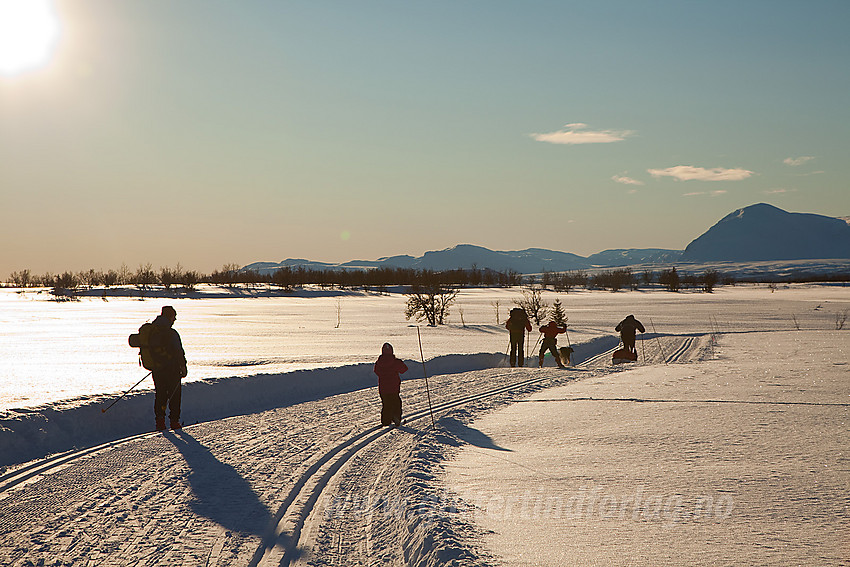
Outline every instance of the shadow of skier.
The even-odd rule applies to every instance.
[[[194,497],[191,507],[194,512],[211,520],[233,532],[263,536],[271,520],[271,514],[245,479],[231,466],[220,461],[204,446],[185,431],[164,435],[182,454],[191,471],[187,479]]]
[[[462,441],[475,446],[488,449],[500,451],[510,452],[512,450],[496,445],[489,436],[478,430],[470,427],[451,417],[440,419],[441,424],[449,431]]]

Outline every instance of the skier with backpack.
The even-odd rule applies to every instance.
[[[510,367],[524,366],[524,347],[523,345],[526,331],[531,332],[532,327],[526,312],[522,307],[516,307],[511,309],[509,317],[504,326],[509,330],[510,342]]]
[[[168,408],[171,430],[181,429],[180,415],[181,411],[181,379],[187,375],[187,363],[179,334],[173,327],[177,317],[176,310],[171,306],[164,306],[153,322],[142,324],[138,334],[130,335],[130,345],[140,349],[140,362],[143,367],[151,371],[155,387],[154,411],[157,431],[166,430],[165,420],[166,410]]]

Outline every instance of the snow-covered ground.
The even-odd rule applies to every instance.
[[[180,331],[191,369],[186,381],[281,374],[295,370],[333,367],[372,362],[382,342],[389,339],[406,358],[420,358],[416,331],[404,317],[405,297],[401,292],[382,295],[373,292],[309,289],[287,294],[260,289],[202,287],[188,295],[148,291],[143,300],[135,289],[92,290],[81,295],[78,301],[55,302],[46,290],[0,290],[0,361],[5,379],[0,382],[0,411],[59,403],[64,407],[89,396],[123,392],[146,373],[138,366],[137,350],[128,347],[127,336],[157,315],[163,305],[171,304],[179,310],[176,327]],[[720,287],[714,294],[649,292],[615,293],[579,291],[568,293],[545,293],[547,302],[559,297],[569,317],[570,338],[575,343],[611,334],[616,323],[629,312],[650,320],[660,334],[707,327],[713,322],[732,330],[754,316],[765,326],[827,329],[833,326],[848,293],[845,287],[817,287],[819,294],[809,294],[806,286],[779,287],[775,293],[767,286]],[[435,328],[421,327],[425,359],[446,354],[505,353],[507,341],[502,323],[514,301],[521,297],[519,289],[471,289],[461,291],[447,325]],[[139,389],[152,388],[148,380]]]
[[[497,300],[503,321],[519,290],[471,290],[461,293],[450,326],[420,329],[429,378],[424,381],[416,332],[403,317],[404,296],[361,294],[343,296],[181,299],[91,299],[59,304],[23,294],[0,293],[4,357],[6,367],[42,349],[26,350],[26,336],[5,324],[24,319],[42,348],[50,347],[51,374],[86,362],[68,353],[113,340],[129,375],[118,389],[77,388],[74,400],[62,402],[32,388],[32,404],[7,404],[0,430],[0,453],[7,468],[0,478],[0,565],[375,565],[510,565],[716,563],[765,564],[839,564],[847,561],[849,463],[844,444],[848,431],[848,331],[834,328],[850,303],[846,287],[797,286],[775,289],[745,285],[705,294],[579,292],[559,295],[570,318],[570,340],[577,348],[574,369],[504,368],[505,330],[494,321]],[[99,410],[141,376],[125,337],[167,302],[178,307],[178,325],[198,381],[186,385],[183,416],[190,425],[181,433],[150,434],[151,392],[133,393],[105,414]],[[379,405],[370,366],[386,339],[411,366],[402,386],[406,424],[395,430],[376,426]],[[612,368],[605,352],[617,345],[612,328],[628,312],[649,324],[638,365]],[[302,365],[296,373],[248,366],[249,361]],[[37,363],[21,372],[43,388]],[[225,368],[236,372],[205,376],[203,368]],[[83,319],[87,323],[63,334],[63,324]],[[318,369],[311,361],[327,360],[333,368]]]
[[[846,332],[791,331],[726,333],[706,360],[639,367],[629,372],[590,379],[536,393],[521,402],[473,421],[469,441],[447,466],[447,486],[474,506],[466,511],[485,532],[486,547],[499,556],[501,565],[836,565],[850,561],[850,449],[850,342]]]
[[[374,292],[321,290],[314,288],[288,293],[259,289],[203,287],[186,297],[148,291],[144,300],[134,297],[136,290],[110,289],[105,297],[97,289],[73,301],[51,302],[49,292],[0,290],[0,359],[6,379],[0,382],[0,411],[61,403],[65,408],[72,399],[125,391],[146,373],[138,364],[137,350],[128,347],[127,336],[160,313],[162,305],[173,305],[179,314],[175,327],[181,333],[191,372],[185,381],[282,374],[296,370],[336,367],[373,362],[384,340],[392,342],[405,357],[420,359],[415,321],[404,319],[406,298],[402,293],[380,294]],[[452,309],[450,325],[435,328],[421,327],[424,358],[448,354],[466,354],[504,352],[507,341],[503,327],[497,323],[495,302],[499,302],[499,317],[503,322],[514,299],[521,297],[518,289],[463,290]],[[153,388],[148,380],[140,388]]]

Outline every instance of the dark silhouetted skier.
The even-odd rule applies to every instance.
[[[509,317],[504,326],[509,330],[510,340],[510,363],[511,367],[517,366],[524,367],[524,348],[523,344],[526,331],[530,332],[532,329],[529,319],[524,309],[518,307],[511,309]]]
[[[635,360],[637,356],[635,344],[637,331],[644,333],[645,329],[641,322],[634,317],[634,315],[629,315],[617,325],[615,331],[619,332],[625,349],[630,353],[635,355]]]
[[[156,422],[156,431],[166,430],[165,422],[166,406],[168,406],[171,429],[181,429],[182,425],[180,421],[181,408],[182,378],[187,375],[187,362],[179,333],[172,327],[177,318],[176,310],[171,306],[164,306],[159,314],[152,323],[156,329],[155,334],[156,352],[155,368],[151,371],[155,387],[154,411]]]

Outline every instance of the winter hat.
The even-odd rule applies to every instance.
[[[387,355],[392,355],[393,353],[393,348],[391,344],[389,343],[384,343],[382,347],[382,354]]]
[[[176,319],[176,310],[171,306],[163,306],[162,309],[161,313],[163,316],[167,316],[173,319]]]

